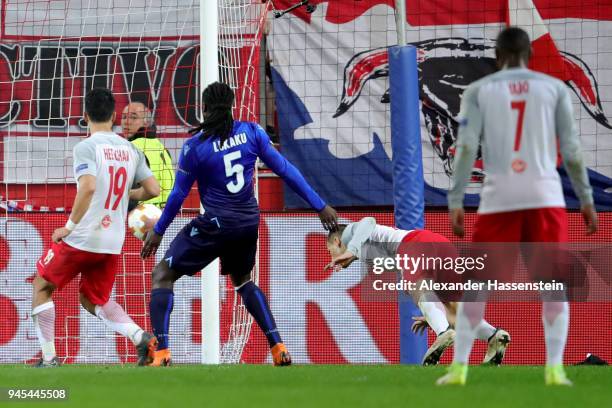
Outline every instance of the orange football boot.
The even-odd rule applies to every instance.
[[[136,347],[138,359],[137,364],[139,366],[145,366],[150,364],[153,360],[154,351],[155,351],[158,345],[158,340],[153,334],[148,332],[143,332],[142,338],[140,342]]]
[[[278,343],[272,347],[271,351],[273,359],[274,366],[288,366],[292,364],[291,357],[286,347],[283,343]]]
[[[150,365],[151,366],[157,366],[155,367],[164,366],[170,366],[171,364],[171,353],[170,349],[166,348],[168,349],[157,350],[154,352],[153,361]]]

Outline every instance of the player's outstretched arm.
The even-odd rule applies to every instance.
[[[579,133],[573,118],[573,112],[571,100],[569,93],[564,85],[562,85],[555,115],[556,125],[556,129],[559,139],[559,144],[564,166],[568,174],[574,190],[581,204],[581,210],[587,229],[587,236],[596,232],[598,227],[598,221],[587,171],[583,159],[580,144]]]
[[[269,137],[261,127],[257,124],[257,138],[259,150],[259,156],[270,169],[271,169],[279,176],[303,199],[316,211],[319,213],[319,217],[323,225],[326,230],[332,230],[337,229],[337,213],[333,208],[326,204],[307,182],[297,168],[293,165],[273,147]]]
[[[194,153],[189,151],[196,149],[186,149],[185,146],[182,150],[173,188],[169,196],[160,218],[152,230],[147,235],[141,251],[141,258],[145,259],[155,254],[161,242],[163,235],[176,216],[189,193],[195,181],[195,177],[193,171],[196,167]]]
[[[343,253],[333,258],[330,263],[325,266],[324,271],[331,269],[338,270],[344,268],[348,268],[352,263],[358,259],[353,253],[347,250]]]

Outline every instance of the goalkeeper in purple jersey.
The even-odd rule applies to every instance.
[[[197,181],[201,204],[205,211],[185,226],[173,240],[163,258],[153,270],[150,312],[152,326],[159,343],[153,365],[169,365],[171,358],[168,343],[169,318],[172,311],[174,282],[185,275],[193,276],[216,258],[220,258],[222,274],[229,275],[244,304],[267,338],[275,365],[291,365],[291,357],[282,341],[265,295],[251,279],[251,272],[255,263],[260,215],[253,187],[254,168],[258,157],[277,174],[318,213],[324,227],[328,230],[337,228],[337,216],[335,210],[326,204],[304,179],[300,172],[275,149],[265,131],[256,123],[235,121],[232,116],[233,92],[228,85],[217,82],[208,86],[203,92],[202,99],[205,107],[204,121],[194,130],[195,134],[184,143],[179,159],[175,183],[159,221],[147,236],[141,254],[144,259],[155,253],[167,228],[176,216],[195,181]]]

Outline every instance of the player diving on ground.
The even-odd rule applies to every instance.
[[[367,263],[373,255],[393,258],[398,254],[402,254],[409,251],[410,245],[421,243],[437,243],[446,252],[451,249],[449,240],[443,236],[426,230],[415,230],[407,231],[386,226],[378,225],[373,217],[368,217],[347,225],[341,224],[338,229],[329,233],[327,240],[327,248],[333,260],[325,268],[346,268],[355,260],[360,259]],[[408,292],[423,314],[424,320],[417,318],[413,326],[413,331],[418,332],[425,331],[427,324],[436,334],[436,339],[426,352],[422,361],[422,365],[437,365],[445,350],[453,344],[455,336],[454,323],[455,319],[456,303],[448,301],[442,302],[435,292],[426,290],[414,290]],[[501,364],[510,338],[509,333],[502,329],[497,329],[483,319],[476,330],[477,338],[488,342],[488,347],[483,364]],[[420,270],[413,275],[413,280],[419,287],[419,282],[424,279],[432,279],[430,271]]]

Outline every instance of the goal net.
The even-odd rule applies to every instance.
[[[29,361],[36,358],[39,348],[30,319],[31,281],[36,271],[35,262],[49,244],[52,230],[64,224],[76,192],[72,169],[72,148],[88,134],[83,118],[84,94],[93,87],[107,87],[113,90],[117,103],[116,133],[122,134],[121,112],[129,102],[141,102],[149,111],[159,138],[169,151],[175,163],[188,130],[200,121],[199,51],[200,47],[199,0],[63,0],[8,0],[1,3],[0,62],[0,246],[0,269],[5,277],[0,284],[1,305],[8,323],[0,326],[1,362]],[[219,20],[219,71],[221,79],[236,91],[235,117],[240,120],[258,120],[259,46],[268,4],[253,0],[218,0]],[[78,282],[73,282],[54,296],[57,311],[56,344],[59,355],[74,363],[135,362],[134,350],[128,341],[107,330],[101,322],[78,306]],[[200,210],[197,194],[192,192],[178,217],[167,232],[155,260],[143,261],[139,258],[141,243],[131,236],[126,239],[114,290],[114,298],[140,326],[151,331],[148,308],[152,269],[180,228]],[[175,286],[175,303],[170,325],[170,338],[173,360],[179,363],[198,363],[201,358],[201,289],[199,275],[179,280]],[[221,362],[239,362],[250,331],[251,321],[227,280],[220,278],[221,323]]]

